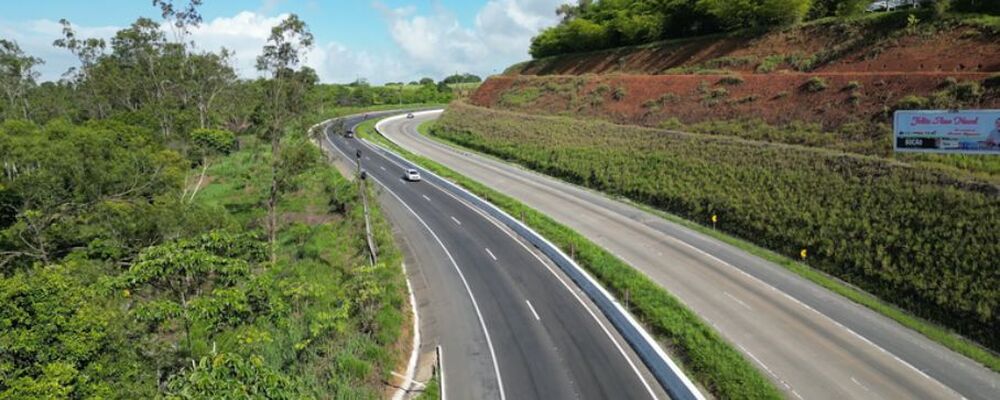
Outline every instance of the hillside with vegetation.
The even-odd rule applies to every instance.
[[[557,9],[564,21],[533,39],[531,59],[487,80],[467,101],[453,102],[429,133],[443,140],[524,165],[529,168],[667,212],[707,226],[716,215],[718,230],[794,259],[871,294],[919,318],[890,311],[895,319],[997,370],[1000,292],[995,270],[1000,230],[1000,159],[987,155],[894,154],[892,146],[891,115],[899,109],[1000,109],[1000,19],[992,2],[965,1],[935,2],[932,7],[865,14],[855,8],[859,2],[750,0],[730,3],[743,14],[731,16],[720,1],[584,1]],[[962,343],[955,331],[991,350]],[[595,42],[585,41],[580,32],[594,34]],[[831,282],[838,292],[855,290]],[[946,329],[935,328],[917,320],[928,320]]]
[[[77,56],[81,64],[58,82],[38,83],[35,67],[43,61],[23,52],[16,42],[0,39],[0,165],[0,398],[383,398],[409,350],[409,322],[401,262],[388,227],[374,204],[370,205],[379,263],[370,264],[358,186],[332,170],[309,137],[308,127],[321,120],[352,112],[411,103],[434,103],[453,99],[448,85],[420,84],[402,91],[366,85],[317,85],[316,72],[300,65],[300,55],[312,45],[312,35],[298,16],[290,15],[273,29],[257,60],[263,79],[237,79],[227,51],[198,51],[183,36],[201,20],[195,7],[176,9],[168,2],[157,1],[170,28],[142,17],[107,41],[79,37],[68,20],[56,45]],[[167,39],[166,30],[176,28],[181,38]]]

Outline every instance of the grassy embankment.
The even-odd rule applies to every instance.
[[[386,390],[382,382],[391,379],[389,372],[408,354],[400,354],[405,326],[405,290],[400,255],[392,241],[390,229],[379,213],[377,205],[372,204],[374,231],[380,253],[380,262],[374,268],[368,266],[362,208],[358,202],[357,188],[319,160],[318,150],[305,143],[291,145],[314,160],[314,165],[290,180],[293,190],[281,199],[278,209],[281,224],[277,264],[260,273],[270,284],[268,290],[274,291],[271,307],[277,310],[246,327],[216,338],[213,344],[220,352],[230,348],[252,348],[264,364],[290,378],[302,397],[381,398]],[[234,228],[259,229],[266,211],[263,206],[269,187],[269,146],[253,138],[245,138],[241,150],[224,158],[207,170],[210,182],[197,197],[198,202],[218,210],[217,215],[230,220]]]
[[[631,312],[637,316],[679,362],[691,378],[718,398],[781,398],[780,394],[770,381],[735,349],[697,316],[657,284],[586,238],[543,214],[507,196],[455,172],[431,160],[413,154],[392,144],[374,131],[375,121],[368,121],[358,126],[357,132],[360,136],[391,148],[403,156],[485,198],[512,215],[523,215],[525,223],[568,253],[573,247],[577,262],[591,273],[618,298],[623,298],[625,291],[629,292]]]
[[[980,362],[994,370],[1000,370],[1000,359],[992,352],[948,330],[902,310],[896,306],[965,332],[986,344],[996,345],[997,318],[993,312],[998,298],[996,277],[989,272],[990,260],[997,260],[997,227],[1000,203],[993,185],[953,176],[941,170],[819,149],[761,143],[730,138],[672,133],[600,122],[524,115],[453,104],[433,134],[456,144],[519,163],[548,174],[673,213],[694,221],[708,221],[712,214],[719,215],[719,230],[729,234],[711,234],[784,266],[817,283],[884,314],[950,348]],[[806,248],[810,267],[790,260]],[[895,304],[891,305],[843,283],[840,278]],[[753,238],[754,245],[734,237]],[[635,147],[649,150],[636,154]]]

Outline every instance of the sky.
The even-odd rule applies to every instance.
[[[316,40],[304,63],[315,69],[324,83],[344,83],[363,77],[373,83],[417,80],[426,76],[436,79],[455,73],[473,73],[484,76],[502,72],[507,66],[529,58],[527,51],[531,38],[544,28],[558,23],[554,9],[568,0],[268,0],[243,1],[205,0],[200,9],[204,22],[190,34],[200,50],[216,51],[223,47],[235,51],[234,66],[242,77],[257,77],[254,61],[272,27],[290,13],[295,13],[307,23]],[[74,56],[64,49],[52,47],[52,42],[61,37],[60,19],[65,18],[72,23],[79,36],[109,38],[141,16],[162,20],[151,0],[45,0],[36,2],[0,1],[0,38],[16,41],[26,53],[46,60],[38,69],[42,81],[57,80],[71,67],[79,65]],[[181,5],[188,0],[174,0]]]

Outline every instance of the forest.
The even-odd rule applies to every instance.
[[[62,20],[63,36],[52,44],[76,56],[80,64],[57,82],[37,83],[39,59],[21,50],[17,43],[0,38],[0,164],[0,398],[320,398],[382,398],[389,371],[396,367],[406,314],[400,257],[377,207],[372,208],[379,263],[369,265],[358,187],[329,168],[306,132],[313,123],[384,102],[433,103],[451,99],[437,84],[425,85],[405,95],[354,96],[376,88],[317,84],[316,72],[302,65],[302,55],[314,42],[308,26],[293,13],[273,28],[256,61],[262,79],[239,79],[232,68],[230,51],[201,51],[189,41],[190,29],[201,22],[198,0],[182,5],[156,0],[163,24],[142,17],[107,40],[79,37],[70,21]]]
[[[576,5],[562,4],[555,12],[561,19],[558,25],[545,29],[532,39],[529,52],[534,59],[562,54],[650,43],[663,40],[740,31],[746,33],[776,29],[805,21],[827,18],[849,18],[863,14],[872,1],[868,0],[578,0]],[[1000,13],[1000,3],[988,0],[931,0],[916,12],[931,18],[950,12],[977,12]]]
[[[718,219],[718,229],[796,259],[804,248],[808,255],[807,264],[854,285],[919,316],[940,323],[993,349],[998,349],[1000,283],[994,267],[999,256],[1000,196],[995,185],[933,168],[829,150],[612,124],[607,122],[523,114],[482,108],[454,102],[431,131],[432,135],[580,185],[634,200],[694,221],[708,221],[714,214]]]

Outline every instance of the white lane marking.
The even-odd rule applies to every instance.
[[[421,195],[423,198],[429,202],[432,200],[428,197],[429,196],[424,195]]]
[[[850,376],[851,381],[855,383],[855,384],[859,386],[867,392],[870,392],[870,390],[856,378],[852,376],[851,378]]]
[[[481,216],[495,226],[523,248],[544,266],[566,289],[588,313],[599,326],[622,356],[641,382],[651,398],[657,399],[656,395],[649,383],[633,361],[627,354],[621,344],[615,338],[609,329],[600,319],[596,314],[560,275],[536,253],[514,235],[501,223],[497,221],[483,211],[469,204],[465,200],[461,199],[444,189],[433,183],[429,184],[457,201]]]
[[[401,263],[405,278],[410,299],[412,314],[413,312],[413,328],[414,332],[413,337],[411,354],[407,364],[406,375],[400,377],[404,379],[404,384],[394,393],[393,400],[401,400],[414,383],[422,384],[414,380],[420,345],[421,341],[419,325],[419,319],[415,297],[407,271],[405,262]]]
[[[529,309],[535,318],[536,320],[540,321],[540,317],[532,305],[529,300],[526,299],[525,301]]]
[[[649,383],[633,361],[627,354],[621,344],[615,338],[607,326],[600,320],[596,314],[559,274],[537,254],[533,251],[500,223],[487,214],[434,183],[428,182],[431,186],[436,188],[443,193],[451,197],[496,226],[516,243],[523,247],[526,251],[537,259],[571,294],[588,313],[601,328],[612,343],[622,356],[641,382],[651,398],[657,399],[656,395]],[[402,166],[390,157],[383,155],[383,158],[394,164]],[[363,145],[373,149],[373,145],[366,141],[362,140]],[[383,149],[381,150],[391,153],[391,151]],[[670,360],[664,355],[664,359]],[[398,157],[405,160],[402,156]]]
[[[673,236],[653,230],[669,239],[690,248],[715,261],[732,268],[774,292],[778,293],[797,304],[821,316],[825,319],[859,339],[904,365],[921,376],[937,384],[944,389],[957,395],[964,399],[962,395],[936,378],[932,377],[914,365],[882,347],[831,317],[821,312],[757,277],[690,244]],[[433,144],[437,147],[447,151],[453,149],[425,138],[421,135],[417,135],[418,138]],[[599,192],[583,189],[553,178],[556,182],[565,184],[569,189],[580,190],[603,195]],[[516,168],[517,171],[552,179],[550,176],[522,168]],[[494,161],[487,157],[476,156],[466,153],[466,157],[474,161],[484,160],[489,161]],[[510,163],[495,162],[496,165],[510,167]],[[495,170],[507,172],[504,168],[496,167]],[[637,265],[626,260],[619,256],[623,260],[632,265]],[[454,154],[460,152],[450,151]],[[793,392],[798,398],[798,393]],[[649,230],[653,228],[646,226]],[[617,200],[608,198],[613,201]]]
[[[818,315],[883,353],[891,357],[903,365],[909,368],[930,381],[936,383],[947,391],[954,393],[963,399],[966,398],[955,390],[929,375],[920,369],[875,343],[829,316],[808,305],[787,293],[778,289],[774,286],[732,264],[718,258],[697,247],[670,235],[663,235],[668,239],[691,249],[723,265],[733,269],[750,279],[793,302]]]
[[[738,303],[744,307],[748,310],[752,311],[752,308],[745,303],[729,293],[724,291],[723,293],[728,297]]]
[[[498,260],[496,256],[491,251],[489,248],[485,248],[485,250],[491,258],[495,261],[497,261]]]
[[[381,170],[386,171],[386,168],[383,166],[379,166]]]
[[[450,217],[456,224],[461,225],[461,222],[453,216]]]
[[[373,180],[381,186],[407,209],[413,215],[414,215],[424,228],[428,231],[443,250],[459,276],[471,301],[484,334],[491,357],[497,380],[501,400],[506,399],[496,353],[488,330],[478,304],[462,271],[450,252],[439,237],[419,215],[391,189],[376,178],[372,177]],[[327,137],[327,141],[345,157],[349,158]],[[444,379],[443,368],[441,378]]]

